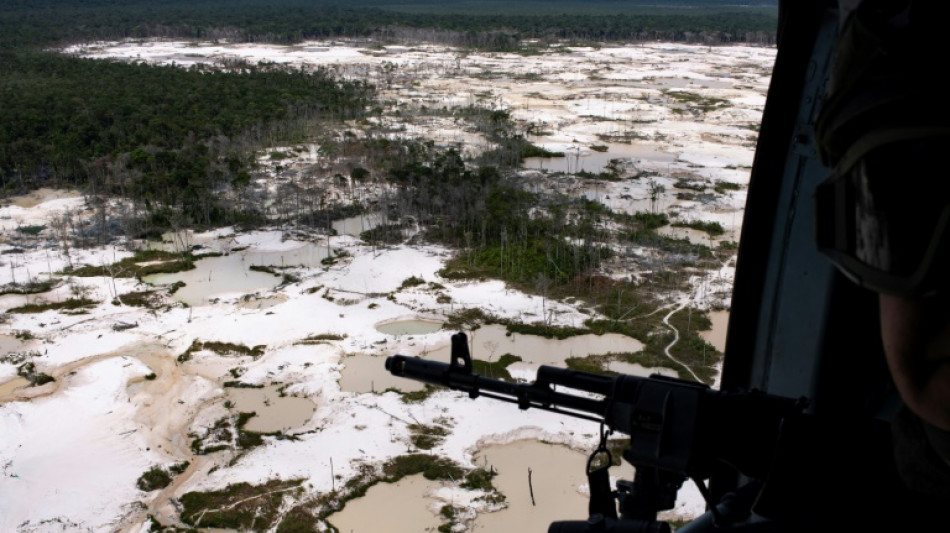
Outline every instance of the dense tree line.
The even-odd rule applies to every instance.
[[[118,194],[143,200],[150,209],[176,208],[196,224],[218,223],[221,211],[213,191],[247,184],[254,149],[292,135],[303,135],[293,125],[350,118],[362,113],[372,95],[371,88],[358,83],[338,82],[321,71],[308,72],[265,65],[245,65],[225,72],[198,68],[186,69],[75,58],[32,51],[8,51],[0,54],[0,191],[15,192],[46,184],[77,186],[95,193]]]
[[[610,211],[601,204],[554,194],[530,192],[519,179],[506,171],[506,165],[467,164],[456,149],[440,149],[431,143],[411,141],[396,142],[379,139],[374,144],[389,151],[390,156],[376,161],[388,161],[388,166],[379,168],[387,181],[396,186],[396,195],[387,200],[385,207],[389,220],[401,222],[384,226],[365,234],[365,238],[386,241],[402,240],[407,224],[424,228],[426,240],[441,243],[461,251],[458,261],[443,274],[447,277],[495,277],[535,290],[546,290],[549,286],[564,285],[590,274],[611,252],[603,245],[608,239],[602,224]],[[496,150],[514,150],[511,155],[497,157],[498,162],[512,161],[521,147],[510,145]]]
[[[241,0],[226,3],[219,0],[127,0],[87,0],[81,3],[68,0],[8,0],[0,9],[0,35],[4,46],[110,38],[169,36],[204,39],[225,38],[244,41],[294,42],[332,37],[383,37],[411,29],[433,29],[451,44],[507,49],[523,39],[569,39],[631,41],[656,39],[699,42],[773,42],[778,16],[775,1],[744,7],[718,1],[666,2],[670,7],[658,7],[654,3],[602,0],[591,2],[542,2],[527,0],[508,2],[407,2],[359,0],[344,2],[333,0],[276,0],[272,2]]]
[[[233,65],[226,71],[175,68],[83,59],[40,50],[44,47],[94,39],[161,36],[242,41],[295,42],[332,37],[366,37],[413,42],[425,40],[493,50],[519,50],[524,40],[680,40],[713,43],[743,41],[772,42],[775,27],[775,6],[735,9],[718,0],[672,1],[673,9],[645,5],[635,0],[600,0],[591,2],[516,0],[499,9],[499,3],[377,0],[233,0],[5,0],[0,7],[0,195],[48,184],[73,185],[98,195],[118,194],[136,199],[148,226],[168,225],[176,216],[182,224],[212,224],[256,217],[254,201],[225,204],[221,194],[249,183],[253,150],[310,135],[320,122],[351,118],[371,107],[372,87],[333,80],[323,72],[292,71],[269,65]],[[457,207],[456,196],[476,195],[474,191],[428,190],[434,175],[458,186],[458,176],[472,171],[457,167],[457,153],[440,162],[430,153],[420,160],[378,145],[354,148],[386,158],[397,154],[401,170],[390,172],[395,181],[446,195],[444,201]],[[503,111],[474,110],[470,118],[493,145],[475,164],[496,169],[514,166],[536,149],[510,128]],[[486,243],[503,240],[499,229],[467,227],[487,212],[482,208],[458,219],[461,229],[441,230],[444,240],[475,232]],[[504,232],[526,231],[508,224]],[[439,206],[426,205],[428,215]],[[450,220],[436,213],[433,220]],[[479,190],[488,199],[490,190]]]

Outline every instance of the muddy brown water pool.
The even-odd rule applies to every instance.
[[[600,335],[590,334],[574,336],[561,340],[533,335],[514,333],[509,334],[505,326],[493,325],[484,326],[466,333],[469,339],[472,357],[486,361],[497,361],[500,356],[508,353],[519,356],[525,363],[563,366],[566,358],[612,353],[634,353],[642,350],[643,346],[640,341],[620,334],[608,334]],[[451,349],[447,339],[451,337],[446,334],[446,344],[434,348],[423,355],[427,360],[448,361]]]
[[[290,430],[300,427],[308,422],[316,409],[316,405],[308,398],[289,396],[281,396],[278,386],[273,385],[260,388],[227,388],[229,399],[233,402],[235,410],[242,412],[255,412],[255,416],[249,419],[244,428],[253,432],[267,433]]]
[[[586,455],[558,445],[546,444],[535,440],[524,440],[511,443],[486,446],[473,457],[477,466],[494,469],[497,473],[493,485],[506,496],[507,507],[498,511],[478,513],[471,531],[546,531],[551,522],[557,520],[585,520],[588,514],[588,498],[583,489],[587,482],[585,473]],[[441,486],[439,482],[426,480],[420,474],[404,478],[395,484],[378,484],[370,488],[365,496],[347,503],[343,510],[329,517],[329,521],[342,533],[414,533],[436,530],[443,520],[436,513],[444,505],[453,503],[435,499],[431,493]],[[530,468],[531,478],[530,486],[528,478]]]
[[[441,321],[418,319],[412,319],[410,320],[400,320],[378,324],[375,329],[379,332],[394,336],[413,335],[424,335],[437,332],[442,329],[443,325]]]
[[[726,336],[727,332],[730,312],[726,310],[712,311],[708,314],[712,324],[711,329],[699,333],[702,338],[711,344],[722,353],[725,353]]]
[[[329,522],[333,524],[340,533],[417,533],[431,531],[436,531],[441,522],[439,516],[428,507],[436,504],[435,500],[427,497],[430,492],[439,487],[439,483],[425,479],[421,474],[403,478],[395,483],[382,483],[375,485],[368,490],[365,496],[347,503],[343,510],[329,517]]]

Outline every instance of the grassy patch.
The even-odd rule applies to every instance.
[[[28,352],[12,352],[4,354],[0,354],[0,363],[16,365],[20,365],[32,359],[44,355],[40,352],[36,351],[30,351]]]
[[[264,444],[264,437],[269,436],[280,438],[283,436],[279,433],[262,433],[246,430],[243,426],[257,414],[253,412],[248,413],[242,412],[234,416],[223,417],[217,421],[201,435],[193,433],[189,435],[192,439],[191,448],[194,453],[200,455],[225,450],[241,449],[245,450]]]
[[[17,294],[22,295],[43,293],[51,290],[59,284],[59,280],[45,280],[41,281],[34,281],[22,284],[16,283],[11,283],[0,286],[0,296],[8,294]]]
[[[483,280],[491,276],[491,270],[487,268],[467,263],[459,258],[448,260],[443,268],[437,272],[440,277],[450,280]]]
[[[403,280],[398,290],[401,290],[422,285],[426,283],[424,279],[416,276],[412,276]]]
[[[668,90],[663,93],[669,97],[680,103],[687,104],[704,112],[723,108],[729,106],[729,101],[724,99],[705,96],[700,94],[686,91],[674,91]]]
[[[320,334],[310,335],[297,344],[312,344],[319,343],[327,341],[341,341],[346,339],[346,334],[326,333]]]
[[[584,357],[570,357],[565,360],[565,364],[568,369],[599,374],[608,374],[612,375],[617,373],[607,369],[607,365],[611,359],[602,355],[591,355]]]
[[[123,305],[143,307],[149,309],[156,309],[162,307],[164,303],[160,294],[153,290],[126,293],[119,295],[111,302],[115,305]]]
[[[258,384],[252,384],[239,381],[230,380],[225,382],[221,385],[226,388],[240,388],[245,389],[250,388],[257,389],[264,388],[264,385]]]
[[[664,314],[657,313],[643,319],[627,321],[590,320],[586,323],[594,331],[625,333],[645,343],[643,350],[634,354],[608,354],[608,361],[613,360],[640,364],[648,368],[661,367],[673,369],[684,379],[694,379],[680,365],[673,362],[665,354],[665,349],[674,339],[674,332],[662,322]],[[679,340],[670,350],[671,354],[695,373],[703,383],[711,384],[715,375],[714,365],[720,360],[721,355],[714,347],[703,340],[698,333],[712,326],[707,314],[697,310],[682,310],[671,316],[670,322],[679,332]],[[581,358],[568,363],[576,369],[595,372],[598,366],[602,368],[606,361],[595,358]]]
[[[732,182],[724,181],[718,181],[714,186],[715,191],[720,194],[724,194],[728,191],[733,191],[740,190],[742,186],[741,184]]]
[[[400,224],[382,224],[372,229],[364,231],[360,233],[360,239],[367,242],[380,243],[388,243],[393,244],[400,243],[405,239],[403,235],[404,225]]]
[[[409,404],[420,403],[426,400],[434,393],[441,388],[426,384],[422,390],[405,392],[394,389],[387,389],[386,392],[396,392],[400,394],[402,402]]]
[[[520,154],[522,158],[526,158],[537,157],[544,158],[565,157],[564,152],[551,151],[526,141],[522,143]]]
[[[444,323],[444,329],[449,330],[471,330],[476,329],[482,325],[495,322],[496,318],[486,313],[481,308],[465,308],[448,315]]]
[[[84,277],[101,276],[107,276],[119,278],[141,278],[149,275],[163,273],[172,273],[195,269],[194,261],[195,257],[190,253],[177,253],[158,250],[144,250],[135,252],[133,256],[106,266],[85,266],[74,269],[68,273],[74,276]]]
[[[719,236],[725,233],[723,226],[719,222],[695,221],[689,222],[679,222],[671,224],[674,227],[685,227],[694,229],[705,232],[714,237]]]
[[[565,326],[558,326],[537,322],[528,324],[507,320],[498,320],[497,322],[506,326],[508,332],[528,335],[532,335],[561,340],[574,336],[586,334],[590,333],[590,329]]]
[[[264,354],[266,346],[262,345],[251,347],[241,344],[211,341],[204,342],[196,339],[188,349],[177,358],[179,362],[189,361],[195,352],[203,350],[207,350],[223,356],[250,356],[256,359]]]
[[[184,281],[177,281],[168,286],[168,291],[169,295],[173,295],[179,290],[187,285]]]
[[[698,181],[692,181],[685,179],[680,179],[672,185],[674,188],[692,190],[698,192],[703,192],[706,187],[705,183]]]
[[[303,480],[273,480],[260,485],[251,485],[247,483],[238,483],[229,485],[224,489],[217,491],[185,493],[180,499],[182,505],[181,520],[191,526],[207,528],[221,528],[245,531],[267,531],[276,525],[284,495],[288,493],[301,493]]]
[[[617,213],[612,215],[613,219],[624,226],[628,232],[633,232],[651,230],[657,229],[670,223],[669,218],[665,213],[655,213],[640,211],[633,214]]]
[[[415,447],[422,450],[430,450],[442,442],[449,433],[449,429],[438,425],[411,424],[407,427],[410,431],[410,440]]]
[[[39,313],[51,310],[78,310],[91,308],[96,306],[98,302],[85,298],[73,298],[58,302],[29,304],[9,309],[8,312],[13,313]]]
[[[192,452],[199,455],[211,453],[222,450],[232,448],[232,444],[235,432],[232,417],[224,417],[215,422],[213,426],[204,431],[204,435],[188,434],[192,438],[191,445]]]
[[[17,368],[17,374],[21,377],[29,381],[30,386],[40,386],[56,380],[49,375],[42,372],[37,371],[34,363],[30,361],[22,364]]]
[[[491,362],[475,359],[472,361],[473,373],[494,379],[498,379],[510,382],[515,381],[506,368],[514,363],[522,360],[519,356],[508,354],[504,354],[496,361]]]
[[[612,181],[619,181],[622,179],[616,172],[610,171],[593,172],[581,170],[575,173],[576,176],[580,178],[595,180]]]
[[[185,471],[190,464],[187,462],[181,462],[166,468],[158,466],[153,466],[138,479],[136,485],[141,490],[147,492],[164,488],[171,484],[174,475],[178,475]]]
[[[301,505],[293,508],[284,514],[276,530],[276,533],[317,533],[321,531],[318,527],[318,518],[314,512]]]
[[[172,478],[166,470],[159,466],[153,466],[140,476],[138,480],[135,484],[141,491],[148,492],[164,488],[171,484]]]
[[[395,482],[404,477],[421,473],[426,479],[451,481],[460,479],[464,476],[465,472],[462,468],[449,459],[426,454],[410,454],[396,457],[385,464],[382,469],[387,482]]]
[[[35,236],[39,234],[46,229],[46,225],[27,225],[25,226],[20,226],[16,228],[17,231],[25,235]]]
[[[248,269],[252,271],[266,273],[279,277],[281,276],[281,274],[276,267],[271,266],[259,265],[251,265]]]

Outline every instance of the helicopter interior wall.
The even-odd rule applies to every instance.
[[[734,296],[723,384],[746,389],[756,389],[790,398],[807,397],[813,410],[837,415],[885,413],[893,404],[880,338],[876,295],[847,281],[816,248],[813,236],[814,206],[812,194],[818,184],[827,178],[831,171],[819,161],[813,128],[820,109],[833,56],[839,17],[832,2],[820,11],[795,10],[800,26],[809,19],[814,30],[789,32],[793,54],[806,50],[809,55],[793,57],[794,69],[777,58],[775,73],[779,80],[770,92],[750,187],[747,217],[737,270],[736,289],[747,289]],[[746,354],[737,362],[734,357],[743,343],[734,337],[744,337]],[[797,77],[797,83],[788,83],[784,76]],[[759,264],[763,267],[752,269],[749,264]],[[764,131],[778,127],[783,131]]]
[[[900,511],[912,507],[896,478],[887,420],[899,403],[889,380],[881,346],[876,295],[845,280],[817,250],[813,238],[813,190],[830,172],[819,160],[815,145],[814,126],[828,79],[839,21],[836,2],[795,2],[781,1],[780,40],[751,176],[742,234],[722,378],[722,389],[755,389],[792,398],[808,398],[811,413],[821,415],[812,427],[786,442],[758,505],[758,510],[778,516],[790,512],[840,509],[849,505],[883,512],[850,514],[842,523],[872,525],[879,519],[881,524],[907,519]],[[725,470],[710,479],[714,495],[719,496],[747,481]]]
[[[813,130],[831,59],[837,27],[837,11],[818,3],[806,2],[783,8],[782,30],[751,176],[739,252],[722,379],[722,388],[755,389],[791,397],[812,396],[824,343],[830,310],[831,287],[835,278],[834,268],[818,253],[813,241],[811,192],[827,175],[827,168],[821,164],[815,148]]]

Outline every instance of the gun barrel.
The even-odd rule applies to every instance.
[[[555,391],[554,386],[559,385],[606,396],[613,386],[609,383],[613,378],[598,375],[546,366],[540,366],[538,373],[538,380],[533,383],[518,384],[461,371],[459,366],[400,355],[387,357],[385,366],[393,375],[466,392],[473,398],[481,395],[518,404],[520,409],[537,408],[553,411],[581,418],[601,421],[606,414],[607,402],[600,398],[589,398]]]

